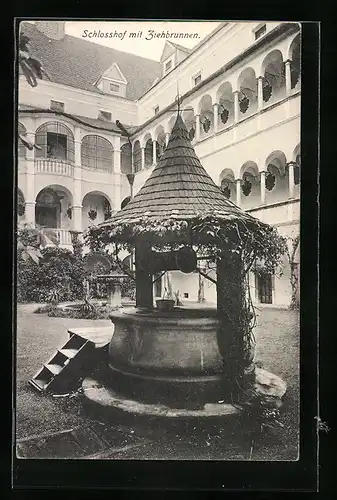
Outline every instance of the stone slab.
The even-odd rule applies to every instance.
[[[148,404],[126,398],[112,390],[111,388],[104,385],[99,381],[91,377],[87,377],[82,383],[82,387],[84,396],[87,400],[103,410],[108,408],[117,409],[134,414],[159,417],[178,418],[203,417],[220,417],[240,415],[241,410],[231,404],[215,404],[205,405],[203,409],[171,408],[162,404]]]
[[[109,344],[114,332],[114,326],[112,323],[111,326],[105,327],[100,326],[98,327],[90,327],[72,328],[68,330],[69,336],[75,334],[87,340],[94,342],[96,348],[101,348],[106,346]]]

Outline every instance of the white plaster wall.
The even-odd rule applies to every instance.
[[[136,173],[135,176],[134,184],[133,189],[133,194],[135,195],[140,189],[146,181],[151,174],[153,170],[153,166],[142,170]]]
[[[179,79],[179,93],[183,94],[189,91],[192,87],[191,76],[202,69],[202,80],[208,77],[243,51],[255,43],[254,35],[252,30],[260,23],[252,22],[238,22],[236,23],[229,23],[225,26],[205,43],[196,53],[191,55],[186,59],[170,73],[170,77],[167,77],[162,80],[140,99],[139,119],[140,123],[145,121],[153,116],[153,102],[157,101],[162,103],[162,108],[172,103],[177,95],[176,81]],[[266,22],[267,32],[276,27],[280,23],[274,22]]]
[[[72,193],[74,192],[73,185],[74,182],[72,177],[55,174],[36,173],[34,177],[35,198],[42,189],[51,186],[56,185],[60,187],[61,190],[63,187],[67,189]]]
[[[112,121],[119,120],[123,123],[130,125],[137,125],[137,104],[121,97],[116,97],[112,95],[103,95],[80,90],[78,89],[42,80],[37,87],[33,88],[29,86],[24,77],[20,77],[19,86],[19,102],[39,108],[50,109],[50,100],[56,100],[65,103],[65,112],[68,113],[90,118],[98,118],[98,114],[100,110],[106,111],[112,113]]]
[[[199,157],[202,164],[216,183],[218,183],[220,174],[224,168],[232,169],[238,179],[242,165],[248,161],[254,161],[258,166],[260,171],[265,170],[265,159],[274,151],[279,150],[283,152],[289,162],[292,158],[292,151],[300,141],[300,122],[299,115],[279,122],[275,121],[272,127],[262,130],[257,130],[257,123],[258,117],[251,118],[250,129],[242,140],[235,140],[233,137],[233,142],[223,145],[222,136],[227,133],[220,134],[216,139],[215,147],[212,138],[206,140],[201,144],[196,144],[195,149],[196,153]],[[240,131],[243,124],[237,124],[237,135],[240,135]]]
[[[198,274],[196,273],[185,274],[179,271],[171,271],[172,279],[172,288],[174,293],[179,289],[181,299],[183,303],[188,303],[188,301],[197,301],[198,297]],[[184,297],[184,293],[188,293],[190,297],[186,298]]]

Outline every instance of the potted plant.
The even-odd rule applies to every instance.
[[[160,299],[156,300],[156,304],[158,309],[166,311],[172,311],[174,308],[176,302],[171,291],[168,291],[167,287],[165,287],[163,297]]]
[[[88,211],[88,215],[91,220],[95,220],[97,217],[97,210],[93,209],[91,209]]]

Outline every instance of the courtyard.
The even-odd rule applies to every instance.
[[[287,392],[284,399],[283,416],[284,427],[271,436],[266,435],[253,445],[238,422],[224,422],[220,419],[207,419],[207,422],[193,421],[185,421],[173,422],[167,419],[156,421],[146,418],[138,418],[119,412],[108,417],[92,412],[84,406],[80,391],[67,397],[57,397],[38,393],[27,383],[48,359],[68,338],[67,330],[72,327],[111,326],[110,320],[90,320],[62,318],[55,318],[33,313],[38,304],[17,305],[16,359],[16,438],[19,442],[34,437],[54,435],[67,431],[89,429],[100,429],[100,433],[108,444],[104,453],[96,454],[95,458],[126,459],[166,459],[261,460],[296,460],[298,454],[299,426],[299,320],[297,312],[269,307],[263,307],[257,310],[257,326],[254,332],[257,344],[255,359],[258,365],[280,376],[287,383]],[[49,458],[67,458],[56,453],[54,449]],[[87,457],[88,453],[79,453],[75,458]]]

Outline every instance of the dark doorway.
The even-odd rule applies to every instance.
[[[265,274],[257,276],[257,282],[258,300],[260,303],[271,304],[273,303],[272,296],[272,275],[270,274]]]
[[[157,274],[154,276],[154,280],[155,278],[156,280],[154,284],[155,297],[161,297],[162,293],[162,277],[159,278],[159,277],[161,273],[159,274]]]
[[[37,197],[36,201],[35,214],[35,220],[37,225],[43,227],[51,228],[55,228],[59,227],[59,220],[61,207],[60,204],[60,199],[57,195],[51,188],[46,188],[41,191]]]
[[[56,207],[47,207],[41,206],[36,208],[36,222],[38,226],[50,228],[57,228],[57,211]]]

